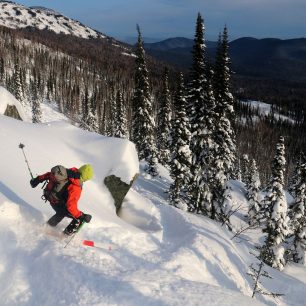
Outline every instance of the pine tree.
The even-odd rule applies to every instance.
[[[126,112],[125,105],[124,105],[122,93],[119,91],[117,92],[116,105],[116,109],[117,111],[115,115],[115,130],[114,135],[115,137],[124,138],[128,138],[127,121],[126,116]]]
[[[300,153],[299,157],[296,164],[293,174],[290,180],[288,190],[293,197],[297,196],[296,195],[297,188],[300,184],[302,164],[303,164],[306,162],[306,158],[304,154],[302,153]]]
[[[276,152],[272,165],[272,176],[269,190],[264,200],[264,205],[262,208],[265,221],[265,226],[263,230],[267,235],[265,242],[261,249],[260,258],[267,264],[282,271],[286,263],[284,256],[284,249],[283,244],[289,232],[288,223],[289,222],[287,214],[287,204],[284,189],[284,176],[286,160],[285,159],[284,137],[280,137],[279,142],[277,145]]]
[[[85,130],[90,130],[90,128],[88,125],[88,119],[90,115],[90,108],[89,95],[88,88],[89,87],[85,86],[84,93],[82,100],[82,110],[80,127]]]
[[[96,99],[97,99],[96,95],[96,91],[95,90],[89,100],[89,113],[87,119],[87,124],[89,127],[90,131],[98,133],[99,131],[99,127],[97,111],[97,103]]]
[[[215,126],[213,134],[213,141],[215,142],[214,151],[214,156],[211,168],[213,172],[211,188],[212,196],[212,217],[220,221],[229,225],[229,220],[227,220],[227,212],[230,208],[230,189],[228,188],[227,181],[234,176],[235,156],[236,149],[235,142],[235,135],[232,127],[233,115],[233,97],[230,91],[230,74],[228,50],[228,39],[227,30],[225,27],[222,37],[220,35],[217,51],[214,75],[214,92],[216,105],[214,110]]]
[[[117,109],[116,96],[113,88],[112,88],[110,97],[109,104],[107,120],[106,131],[106,135],[110,137],[113,137],[115,133],[115,121],[116,115],[118,111]]]
[[[38,84],[36,76],[34,74],[34,80],[32,80],[31,85],[31,91],[32,109],[32,122],[35,123],[40,123],[42,118],[41,104],[40,101],[38,93]]]
[[[169,196],[170,204],[183,209],[183,200],[182,202],[183,192],[186,192],[191,175],[190,171],[191,161],[191,152],[189,148],[189,145],[191,137],[189,120],[186,111],[186,99],[185,99],[183,75],[180,74],[176,93],[174,102],[175,106],[175,117],[172,121],[171,139],[172,157],[170,163],[170,174],[174,181],[170,187]]]
[[[137,24],[138,40],[136,52],[135,82],[135,89],[133,99],[133,105],[132,109],[133,113],[132,128],[132,140],[135,144],[138,151],[140,160],[145,159],[148,163],[147,172],[155,177],[158,174],[157,169],[157,150],[155,142],[155,123],[153,118],[152,101],[149,89],[148,72],[146,63],[142,37],[139,26]]]
[[[169,88],[168,73],[168,69],[166,68],[164,73],[163,86],[163,90],[160,103],[157,123],[158,121],[157,134],[157,143],[159,155],[159,161],[164,165],[168,165],[170,156],[169,141],[169,137],[171,129],[171,98]]]
[[[295,201],[292,208],[290,212],[291,218],[290,223],[291,221],[291,226],[293,234],[292,233],[293,239],[293,249],[292,254],[294,262],[305,264],[306,262],[305,252],[306,250],[306,163],[305,159],[299,163],[299,169],[297,169],[300,174],[298,181],[298,185],[295,186]]]
[[[5,65],[3,57],[0,57],[0,83],[2,86],[4,82],[5,72]]]
[[[13,75],[12,82],[12,87],[13,93],[17,100],[21,102],[22,102],[22,87],[21,76],[21,72],[18,59],[16,59],[15,62]]]
[[[250,168],[250,164],[249,157],[247,154],[243,154],[242,158],[241,159],[241,174],[242,182],[244,182],[248,190],[249,187],[250,181],[251,180],[249,168]]]
[[[234,179],[240,181],[242,181],[242,174],[241,167],[241,163],[239,158],[237,158],[235,162],[234,173]]]
[[[189,205],[189,210],[207,215],[214,218],[215,216],[212,210],[212,194],[210,189],[212,177],[211,165],[213,158],[213,153],[215,149],[215,144],[213,140],[214,120],[215,116],[214,111],[215,103],[214,96],[210,80],[212,72],[206,63],[205,58],[204,29],[204,23],[200,14],[198,14],[196,25],[196,30],[193,51],[193,64],[191,74],[191,81],[189,85],[189,93],[188,97],[189,105],[189,111],[191,126],[192,138],[190,147],[192,151],[192,165],[191,170],[192,174],[192,178],[189,189],[190,198]]]
[[[94,113],[92,109],[91,108],[87,116],[86,121],[87,130],[98,133],[99,131],[99,129],[97,117],[95,113]]]
[[[80,125],[80,127],[86,130],[93,132],[99,132],[99,128],[98,121],[96,113],[95,104],[93,101],[92,97],[89,96],[88,88],[86,85],[84,95],[82,102],[82,121]]]
[[[250,165],[250,181],[248,187],[247,194],[247,198],[249,202],[248,219],[249,225],[254,224],[258,222],[260,209],[261,208],[260,199],[260,187],[261,185],[256,163],[255,159],[253,159]]]
[[[228,179],[231,177],[233,172],[236,156],[235,134],[232,125],[234,115],[233,102],[233,97],[230,91],[230,63],[228,51],[228,36],[227,29],[225,26],[222,37],[220,34],[218,43],[214,73],[214,91],[216,102],[216,127],[215,140],[219,148],[218,154],[223,162],[224,173]]]

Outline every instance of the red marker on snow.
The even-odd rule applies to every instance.
[[[105,247],[99,245],[95,245],[94,241],[87,240],[83,240],[83,245],[90,247],[93,247],[97,248],[111,251],[113,249],[111,245],[110,245],[107,247],[103,246]]]
[[[83,241],[83,245],[90,246],[90,247],[94,247],[95,245],[94,246],[94,241],[84,240]]]

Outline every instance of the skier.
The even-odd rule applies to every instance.
[[[83,182],[90,180],[93,176],[93,167],[89,164],[85,164],[78,169],[74,168],[67,169],[60,165],[53,167],[50,172],[40,175],[35,178],[31,179],[30,183],[33,189],[40,183],[46,181],[47,185],[44,189],[44,193],[42,197],[45,201],[49,201],[51,206],[56,212],[47,222],[50,226],[54,227],[66,217],[73,219],[68,226],[64,229],[64,234],[71,235],[76,232],[83,222],[89,223],[92,217],[88,214],[81,212],[78,208],[78,201],[81,195]]]

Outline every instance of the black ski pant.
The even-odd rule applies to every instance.
[[[66,204],[64,203],[59,203],[55,204],[51,204],[51,206],[56,213],[46,222],[51,226],[54,227],[64,219],[65,217],[72,218],[72,217],[69,213],[66,207]]]

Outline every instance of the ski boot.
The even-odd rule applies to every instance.
[[[68,226],[64,229],[63,233],[69,236],[70,236],[78,231],[79,227],[81,226],[83,222],[82,223],[80,219],[73,219]]]

